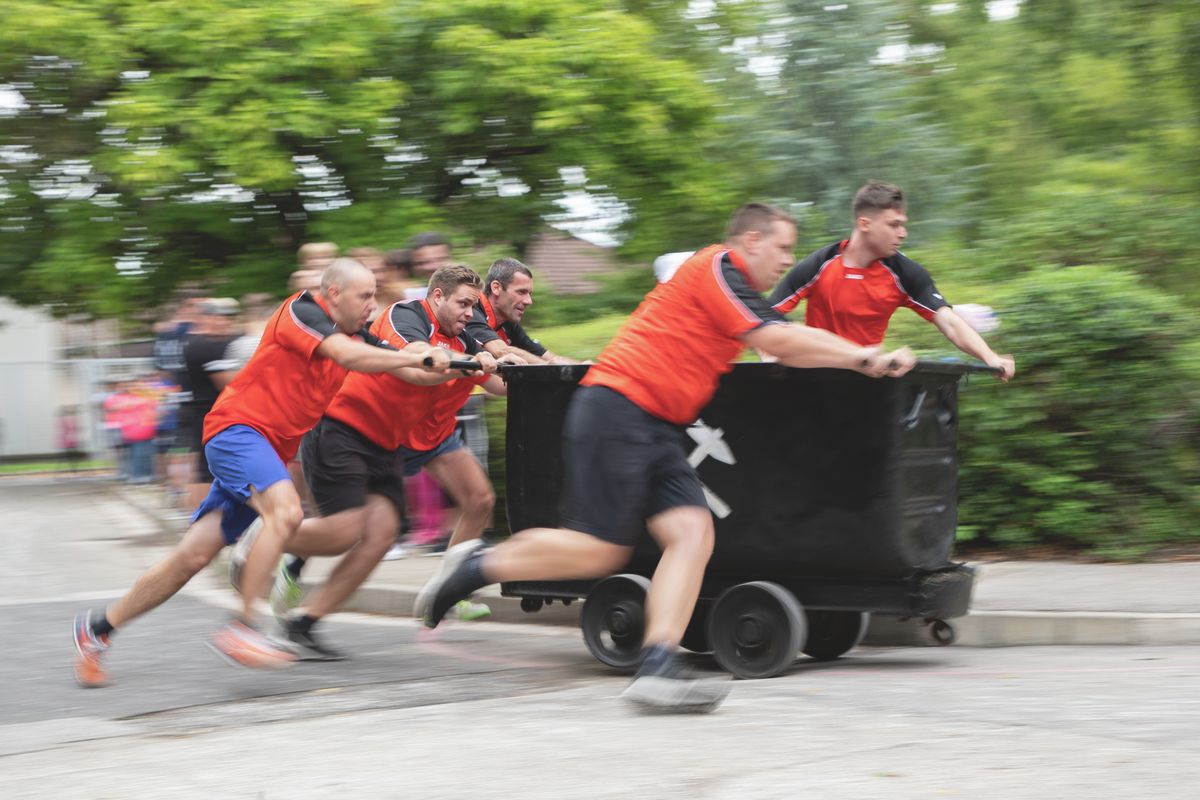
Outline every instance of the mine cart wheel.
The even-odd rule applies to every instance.
[[[788,590],[772,582],[750,582],[727,589],[716,601],[710,615],[708,631],[715,658],[722,667],[739,678],[763,678],[775,676],[789,667],[794,661],[805,640],[805,618],[800,604]]]
[[[620,669],[631,669],[639,663],[645,627],[645,601],[650,582],[646,577],[630,574],[611,576],[597,584],[590,592],[584,604],[580,622],[586,646],[595,658],[606,665]]]
[[[806,609],[807,637],[802,649],[805,654],[818,661],[826,661],[836,659],[857,645],[866,633],[870,617],[869,613],[843,610]]]
[[[708,624],[712,602],[698,601],[692,616],[682,637],[681,646],[691,652],[704,654],[711,653],[712,649],[708,635]]]

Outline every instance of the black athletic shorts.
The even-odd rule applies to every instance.
[[[392,501],[399,515],[403,515],[404,505],[403,473],[405,461],[400,453],[382,448],[352,427],[334,419],[323,417],[314,428],[304,436],[301,446],[301,461],[306,482],[321,515],[326,516],[364,506],[369,493],[382,495]]]
[[[586,386],[578,389],[569,404],[564,429],[564,482],[560,513],[562,525],[620,545],[635,545],[647,519],[672,508],[694,506],[708,509],[702,486],[694,468],[688,463],[679,427],[651,415],[619,393],[603,386]]]

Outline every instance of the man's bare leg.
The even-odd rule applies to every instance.
[[[318,556],[335,556],[345,553],[355,546],[362,536],[366,525],[368,506],[363,506],[336,513],[326,517],[309,517],[305,518],[287,545],[286,553],[306,559]]]
[[[369,576],[394,542],[399,524],[399,515],[393,503],[383,496],[372,494],[367,497],[367,507],[357,510],[365,521],[361,527],[359,540],[345,554],[322,585],[314,590],[305,601],[303,612],[314,619],[319,619],[335,611]]]
[[[631,557],[632,547],[610,543],[590,534],[564,529],[534,528],[519,532],[483,556],[482,569],[486,577],[493,582],[528,580],[558,580],[583,579],[610,575],[623,567]]]
[[[664,645],[673,648],[678,645],[691,617],[697,600],[706,566],[712,554],[715,534],[710,509],[689,506],[669,509],[648,520],[646,527],[663,552],[653,576],[646,603],[646,630],[644,640],[647,646]]]
[[[452,547],[465,541],[479,538],[495,504],[495,496],[488,477],[470,451],[465,447],[430,460],[424,468],[450,496],[460,512],[447,547]]]
[[[303,520],[303,513],[299,496],[293,483],[287,480],[280,480],[262,492],[253,491],[248,503],[262,517],[263,526],[251,548],[242,571],[241,584],[243,603],[242,620],[247,623],[253,622],[256,614],[256,602],[265,597],[272,581],[274,570],[289,541]]]
[[[108,608],[104,615],[113,628],[118,628],[160,605],[173,596],[196,574],[211,562],[225,544],[220,527],[222,516],[218,510],[204,516],[189,528],[177,546],[162,560],[143,573],[127,593]]]

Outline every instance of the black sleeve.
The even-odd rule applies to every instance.
[[[546,353],[547,349],[536,340],[532,339],[525,331],[521,325],[517,323],[506,323],[505,326],[510,338],[512,345],[523,350],[540,357]]]
[[[308,292],[304,292],[291,305],[291,312],[295,317],[298,323],[323,339],[337,332],[337,326],[333,320]]]
[[[398,303],[392,307],[390,322],[395,331],[401,336],[406,344],[419,341],[430,342],[432,331],[432,327],[418,301],[411,303]]]
[[[364,326],[358,333],[363,342],[371,346],[378,347],[382,349],[393,350],[397,349],[386,341],[376,336],[370,332],[369,328]]]
[[[744,275],[729,259],[728,254],[722,261],[722,277],[726,285],[733,295],[736,303],[741,305],[744,309],[759,320],[759,324],[754,327],[759,328],[764,324],[780,322],[787,322],[785,318],[768,303],[749,283]]]
[[[473,314],[471,321],[467,324],[465,331],[468,335],[482,345],[485,345],[500,338],[488,324],[486,314],[481,305],[476,305]]]
[[[939,309],[951,306],[938,290],[931,276],[923,265],[899,253],[884,260],[884,264],[889,267],[897,277],[902,289],[908,296],[908,306],[926,318],[931,318]]]
[[[831,245],[813,252],[796,264],[785,276],[770,294],[768,303],[782,314],[790,313],[807,293],[807,289],[814,283],[823,267],[838,254],[839,242]]]

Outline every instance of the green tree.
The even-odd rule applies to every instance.
[[[684,3],[559,0],[471,0],[453,5],[425,0],[258,0],[35,2],[6,0],[0,40],[0,80],[22,95],[27,106],[0,118],[0,267],[7,293],[29,302],[49,300],[62,309],[121,315],[155,300],[177,283],[194,278],[226,280],[230,289],[282,287],[295,247],[317,234],[350,245],[396,246],[419,225],[446,223],[469,239],[524,244],[571,190],[583,189],[628,210],[623,231],[634,252],[653,253],[666,228],[708,232],[724,212],[737,169],[705,157],[721,138],[720,96],[684,51],[670,52],[656,23],[686,24]]]

